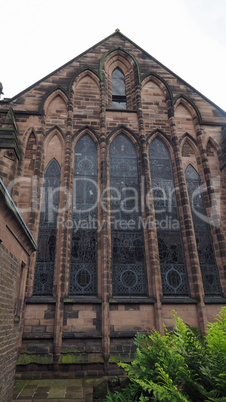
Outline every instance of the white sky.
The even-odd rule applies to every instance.
[[[112,1],[104,0],[0,0],[0,29],[1,35],[0,56],[0,80],[3,85],[4,97],[12,97],[114,32],[116,28],[142,48],[220,107],[226,111],[226,0],[116,0]]]

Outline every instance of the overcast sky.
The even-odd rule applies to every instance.
[[[17,94],[114,32],[116,28],[142,48],[220,107],[226,111],[226,0],[116,0],[112,1],[104,0],[0,0],[0,28],[1,32],[0,81],[3,85],[4,97],[10,98]]]

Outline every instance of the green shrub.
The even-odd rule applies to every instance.
[[[161,336],[156,330],[147,335],[137,333],[135,339],[135,343],[137,347],[135,358],[130,364],[118,363],[128,374],[130,381],[129,385],[120,392],[115,392],[112,396],[109,392],[105,402],[162,401],[178,402],[181,401],[226,401],[226,307],[223,307],[217,316],[215,322],[208,325],[206,336],[204,336],[196,329],[186,324],[181,320],[173,310],[173,315],[175,322],[175,327],[173,332],[169,332],[165,327],[165,335]]]

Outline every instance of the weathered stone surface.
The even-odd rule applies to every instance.
[[[208,321],[212,321],[225,302],[226,282],[225,274],[226,258],[225,231],[226,227],[225,134],[222,141],[222,134],[226,121],[226,114],[218,107],[118,31],[7,102],[1,103],[0,114],[0,134],[12,110],[14,129],[20,154],[20,160],[8,149],[0,149],[0,174],[6,186],[15,178],[19,179],[18,183],[12,185],[11,194],[34,238],[38,240],[42,191],[45,169],[54,158],[61,168],[61,184],[66,191],[60,194],[59,203],[60,211],[55,253],[55,265],[52,295],[33,296],[36,256],[31,256],[22,298],[23,322],[22,346],[17,369],[19,375],[33,375],[74,376],[113,374],[122,375],[116,363],[121,360],[128,362],[134,357],[133,339],[137,331],[146,332],[154,328],[163,332],[163,323],[169,328],[173,328],[172,309],[176,310],[179,316],[192,326],[197,326],[203,331]],[[164,142],[170,154],[180,225],[180,232],[185,262],[188,293],[186,297],[176,294],[166,297],[163,293],[156,228],[144,226],[143,232],[147,290],[145,296],[127,294],[116,298],[112,290],[112,259],[109,200],[102,200],[107,210],[98,209],[98,220],[103,225],[97,236],[97,274],[96,295],[70,295],[70,271],[72,206],[63,211],[67,202],[66,193],[73,193],[74,156],[76,143],[85,133],[93,139],[97,152],[97,180],[101,194],[109,185],[109,150],[112,142],[118,134],[124,134],[133,144],[136,152],[140,190],[145,190],[141,200],[144,205],[147,195],[150,199],[152,186],[150,173],[149,150],[150,143],[157,137]],[[213,217],[214,223],[211,227],[213,247],[222,293],[219,297],[205,297],[194,228],[185,179],[185,171],[189,164],[196,169],[202,184],[206,185],[204,196],[207,213]],[[121,110],[112,108],[111,74],[116,67],[121,69],[125,77],[126,97],[126,109]],[[151,208],[144,207],[142,214],[143,222],[154,218]],[[3,246],[9,247],[9,235],[4,235]],[[5,222],[9,227],[9,218],[5,216]],[[14,256],[19,260],[20,251]]]

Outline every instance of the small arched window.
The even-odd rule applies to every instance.
[[[117,68],[113,71],[112,76],[112,107],[115,109],[126,109],[126,94],[125,77],[123,73],[120,68]]]

